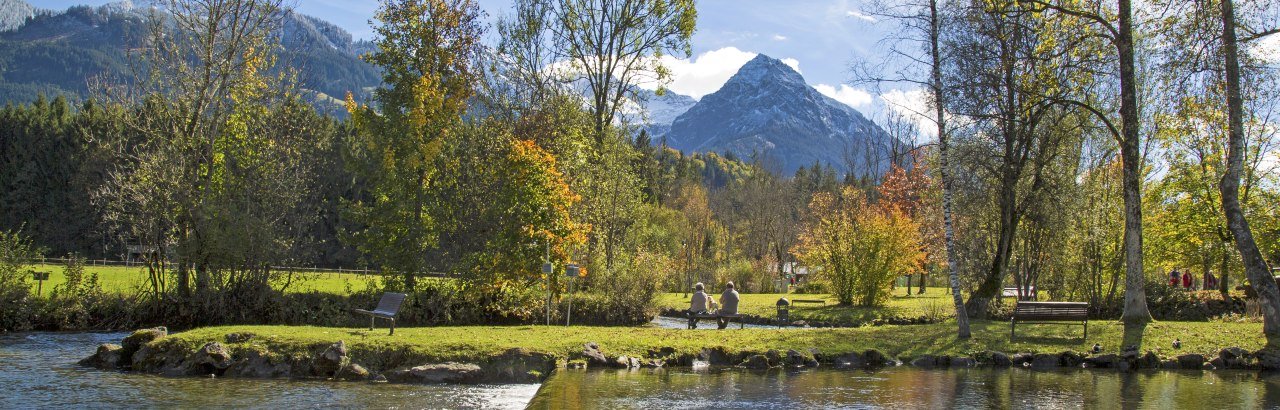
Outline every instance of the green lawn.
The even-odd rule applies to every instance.
[[[804,299],[818,299],[826,301],[826,305],[802,303],[791,305],[790,316],[793,320],[819,321],[845,323],[868,323],[878,319],[901,318],[934,317],[941,319],[955,316],[949,289],[941,287],[927,288],[924,294],[907,296],[905,288],[900,288],[893,290],[893,295],[885,307],[875,307],[839,306],[837,301],[832,295],[822,294],[740,294],[739,312],[764,317],[776,317],[776,301],[784,296],[791,300]],[[661,308],[685,309],[689,307],[689,294],[673,293],[659,294],[657,303]],[[719,292],[712,295],[718,302],[720,298]]]
[[[377,275],[364,275],[348,273],[310,272],[300,272],[293,275],[292,281],[288,283],[287,291],[293,293],[318,292],[338,294],[348,294],[348,284],[351,291],[364,290],[369,280],[376,280]],[[143,267],[108,266],[85,266],[86,275],[96,273],[104,291],[115,293],[130,293],[148,285],[148,275]],[[53,287],[65,283],[64,266],[52,264],[39,264],[31,266],[35,271],[50,272],[49,280],[43,283],[42,295],[48,296]],[[38,284],[33,280],[28,280],[33,290],[38,289]],[[286,284],[283,279],[272,285],[278,288]]]
[[[955,339],[955,326],[952,322],[924,325],[863,327],[859,328],[684,330],[651,327],[525,326],[502,326],[397,328],[395,335],[388,335],[384,328],[370,332],[364,329],[276,326],[231,326],[194,329],[171,337],[168,343],[184,343],[192,349],[209,341],[223,341],[227,333],[250,332],[256,335],[250,344],[261,344],[277,352],[305,352],[312,347],[344,339],[356,357],[390,351],[434,361],[470,361],[492,356],[510,348],[523,348],[564,358],[581,351],[584,343],[597,342],[607,354],[645,355],[650,351],[670,347],[681,353],[695,353],[704,348],[721,347],[731,352],[818,348],[823,353],[834,354],[876,349],[896,357],[904,358],[927,354],[969,354],[981,351],[1056,353],[1068,350],[1085,352],[1095,343],[1101,344],[1105,352],[1116,353],[1121,346],[1122,328],[1118,322],[1091,321],[1088,340],[1081,339],[1082,329],[1077,326],[1047,325],[1020,325],[1017,340],[1010,341],[1008,323],[980,321],[973,324],[973,338],[963,341]],[[1165,357],[1186,353],[1198,353],[1214,357],[1221,348],[1237,346],[1254,351],[1264,346],[1260,323],[1160,322],[1147,326],[1143,348]],[[1183,340],[1182,349],[1174,350],[1170,346],[1175,338]]]

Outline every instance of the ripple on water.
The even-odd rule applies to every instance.
[[[83,368],[75,365],[79,359],[92,353],[100,343],[119,343],[126,333],[31,333],[0,336],[0,386],[0,409],[49,407],[106,408],[209,408],[288,408],[311,407],[366,408],[524,408],[540,387],[535,384],[489,385],[399,385],[313,381],[169,378]]]

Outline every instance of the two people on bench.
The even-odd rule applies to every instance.
[[[718,315],[733,315],[737,314],[739,299],[739,295],[735,288],[735,285],[731,281],[726,284],[725,289],[721,296],[721,304],[719,309],[712,311],[711,307],[715,306],[715,300],[705,292],[705,287],[701,282],[694,284],[694,291],[691,301],[691,305],[688,311],[691,323],[691,327],[695,328],[698,321],[697,315],[713,314]],[[729,322],[728,318],[721,317],[717,319],[719,329],[725,329]]]

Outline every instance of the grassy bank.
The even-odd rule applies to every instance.
[[[355,359],[362,362],[372,361],[368,356],[389,353],[432,361],[478,361],[512,348],[521,348],[565,359],[580,353],[587,342],[597,342],[607,354],[644,357],[652,351],[668,348],[678,353],[696,353],[705,348],[721,348],[730,353],[736,352],[817,348],[828,355],[876,349],[895,357],[912,357],[924,354],[968,354],[987,350],[1007,352],[1057,353],[1068,350],[1085,352],[1095,343],[1102,344],[1104,352],[1117,353],[1121,347],[1122,327],[1116,322],[1091,321],[1088,340],[1081,339],[1082,329],[1077,326],[1043,325],[1020,325],[1017,339],[1010,340],[1008,323],[981,321],[973,323],[973,339],[956,341],[954,323],[923,325],[822,329],[776,329],[683,330],[648,327],[568,327],[548,326],[400,328],[391,336],[383,329],[370,332],[364,329],[278,326],[233,326],[200,328],[168,337],[166,343],[180,343],[192,350],[209,341],[224,341],[226,334],[250,332],[256,336],[247,344],[257,344],[276,352],[304,352],[342,339],[351,348]],[[1146,327],[1143,349],[1168,357],[1186,353],[1199,353],[1213,358],[1221,348],[1236,346],[1252,351],[1262,348],[1261,325],[1246,323],[1158,322]],[[1183,342],[1181,350],[1170,347],[1175,338]]]
[[[317,272],[295,272],[290,279],[292,279],[285,290],[290,293],[304,293],[313,291],[341,295],[346,295],[353,291],[363,290],[370,280],[377,280],[378,276],[347,273]],[[96,274],[104,292],[126,294],[135,292],[142,287],[148,286],[148,275],[143,267],[111,266],[91,266],[84,266],[86,274]],[[42,284],[42,295],[46,296],[57,286],[65,283],[64,266],[55,264],[39,264],[31,266],[33,270],[50,273],[49,279]],[[34,292],[39,284],[27,278]],[[277,288],[283,287],[285,283],[283,280],[273,285]]]
[[[792,320],[818,321],[848,324],[853,323],[870,323],[876,320],[928,318],[934,321],[942,320],[954,316],[949,289],[940,287],[928,288],[924,294],[906,295],[906,289],[901,287],[893,290],[893,295],[884,307],[839,306],[837,299],[833,295],[825,294],[740,294],[739,313],[771,318],[776,317],[776,303],[779,298],[786,297],[791,300],[803,299],[812,300],[823,300],[825,304],[798,303],[791,306],[790,315]],[[689,294],[666,293],[659,295],[656,301],[659,307],[680,310],[687,309],[689,305]],[[719,302],[720,296],[717,292],[711,295]]]

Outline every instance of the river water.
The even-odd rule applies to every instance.
[[[712,368],[615,371],[559,370],[541,386],[534,384],[496,385],[406,385],[313,381],[171,378],[79,368],[75,362],[93,352],[99,343],[119,343],[125,333],[30,333],[0,336],[0,409],[51,408],[297,408],[301,407],[372,408],[616,408],[657,409],[712,408],[1020,408],[1033,409],[1080,408],[1280,408],[1280,376],[1238,371],[1201,372],[1184,371],[1125,374],[1107,371],[1068,370],[1049,371],[973,369],[939,370],[896,368],[873,371],[820,369],[756,371]]]
[[[244,408],[274,409],[307,407],[344,408],[524,408],[539,388],[538,384],[486,385],[408,385],[313,381],[177,378],[96,370],[77,366],[78,360],[93,353],[99,343],[119,343],[125,333],[30,333],[0,336],[0,399],[0,409],[59,408]]]

